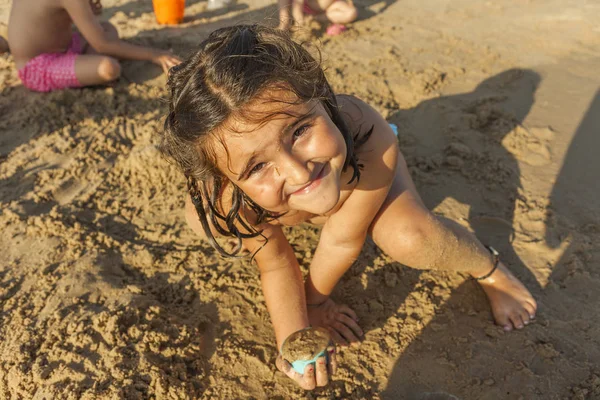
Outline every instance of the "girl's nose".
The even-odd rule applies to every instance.
[[[303,185],[309,182],[311,173],[306,164],[301,160],[290,154],[286,154],[281,157],[278,168],[275,171],[283,177],[288,185],[297,186]]]

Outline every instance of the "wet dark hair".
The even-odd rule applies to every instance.
[[[342,133],[347,149],[343,171],[350,165],[354,171],[350,182],[360,177],[360,171],[354,152],[355,143],[340,113],[335,96],[325,76],[320,62],[310,55],[307,49],[292,40],[289,35],[279,30],[258,25],[238,25],[213,31],[195,53],[184,62],[170,70],[168,80],[169,96],[169,112],[159,139],[159,149],[165,155],[173,159],[186,176],[189,193],[207,237],[213,247],[223,256],[237,256],[241,249],[243,238],[255,237],[261,234],[245,217],[243,210],[251,209],[256,215],[256,225],[279,216],[264,209],[256,204],[218,170],[215,153],[210,144],[224,124],[232,117],[243,117],[244,108],[254,99],[269,90],[280,89],[291,91],[297,99],[290,104],[301,104],[314,100],[320,101],[333,122]],[[217,242],[211,230],[211,225],[220,235],[237,238],[238,244],[232,252],[225,251]],[[232,185],[231,210],[221,210],[220,198],[227,183]],[[262,119],[269,119],[282,111],[278,111]]]

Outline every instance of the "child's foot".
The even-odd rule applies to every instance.
[[[2,54],[8,51],[9,49],[8,43],[4,37],[0,36],[0,54]]]
[[[232,4],[233,0],[208,0],[207,10],[211,10],[212,11],[226,8]]]
[[[347,30],[347,27],[341,24],[331,24],[326,30],[327,35],[332,36],[336,36],[342,33]]]
[[[495,272],[489,277],[483,280],[478,281],[488,297],[496,323],[504,328],[505,331],[511,331],[513,328],[520,329],[529,324],[531,320],[535,318],[535,314],[537,309],[537,304],[531,294],[519,280],[500,262]]]

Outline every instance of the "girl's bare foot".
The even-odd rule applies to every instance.
[[[8,51],[9,49],[8,43],[4,37],[0,36],[0,54],[2,54]]]
[[[514,328],[521,329],[533,319],[534,319],[537,308],[537,304],[531,294],[519,280],[506,267],[501,261],[498,267],[491,276],[483,280],[478,281],[488,297],[496,323],[504,328],[505,331],[510,331]]]

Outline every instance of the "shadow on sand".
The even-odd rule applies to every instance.
[[[549,286],[543,289],[513,248],[512,239],[516,201],[521,187],[519,165],[513,154],[504,147],[503,138],[509,133],[518,136],[521,125],[533,105],[535,92],[540,82],[539,74],[530,70],[510,70],[485,80],[473,92],[425,101],[413,109],[400,112],[390,119],[415,136],[417,154],[421,143],[427,142],[426,151],[443,154],[436,162],[426,161],[437,156],[422,153],[413,160],[416,182],[427,205],[432,209],[449,198],[469,206],[469,220],[471,227],[482,242],[491,244],[499,250],[504,261],[532,292],[539,305],[538,322],[519,332],[504,333],[500,328],[494,327],[485,295],[472,280],[461,284],[444,304],[435,311],[435,316],[397,358],[382,399],[462,399],[539,398],[563,392],[573,384],[587,380],[589,371],[573,367],[573,363],[596,362],[600,359],[599,351],[591,351],[587,330],[592,322],[586,323],[585,311],[565,311],[579,309],[578,302],[598,303],[598,296],[578,293],[577,280],[592,276],[598,283],[597,258],[568,249],[553,269]],[[597,183],[600,177],[600,165],[595,153],[599,136],[600,97],[596,96],[574,137],[551,195],[550,209],[574,223],[581,236],[577,243],[588,243],[600,233]],[[430,185],[432,176],[445,181],[442,191]],[[548,246],[559,246],[553,235],[547,234]],[[459,125],[452,126],[456,121],[451,113],[462,113]],[[452,169],[454,173],[439,172],[439,166]],[[553,332],[548,326],[561,327],[562,332]],[[467,147],[450,144],[458,140]],[[555,379],[557,370],[561,371],[559,379]],[[595,285],[587,279],[587,285]]]

